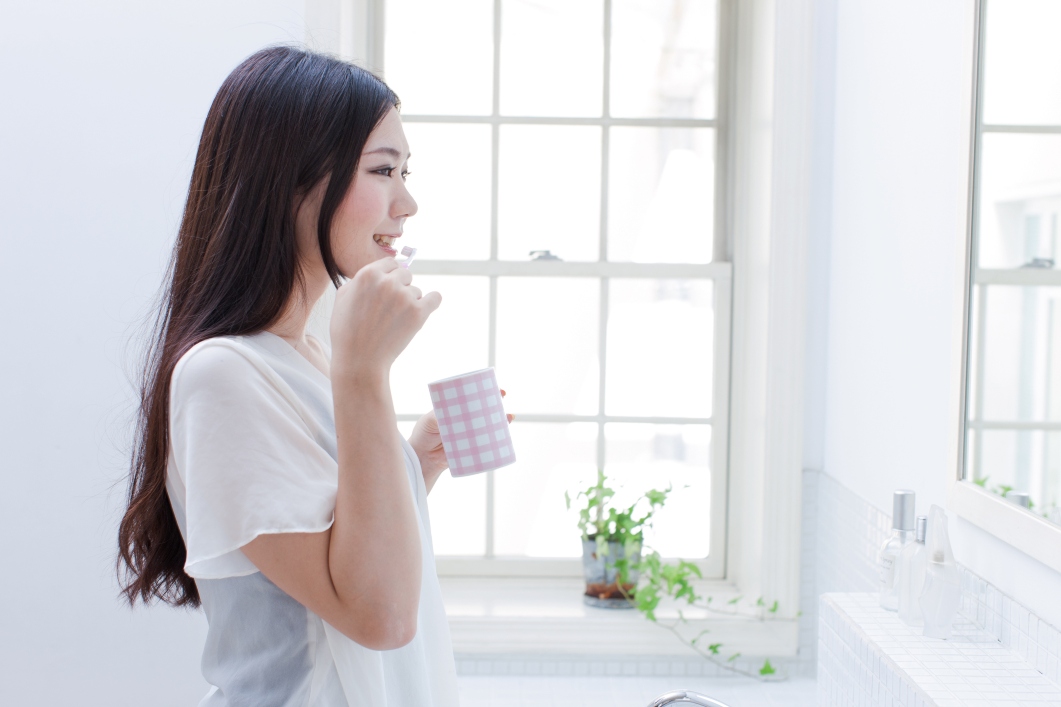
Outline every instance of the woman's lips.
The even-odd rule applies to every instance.
[[[388,245],[387,241],[395,242],[400,237],[400,233],[395,235],[380,235],[374,236],[374,242],[391,257],[397,256],[397,250],[392,245]]]

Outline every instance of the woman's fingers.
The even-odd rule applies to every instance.
[[[506,414],[508,422],[512,422],[514,419],[514,414]],[[505,389],[500,389],[501,396],[504,398],[507,394],[507,393]]]
[[[421,305],[426,311],[429,314],[435,311],[440,306],[442,299],[441,295],[436,290],[423,295],[420,299]]]
[[[407,286],[411,284],[413,277],[412,273],[409,269],[397,267],[397,264],[394,269],[388,272],[392,275],[391,276],[396,277],[399,283]]]

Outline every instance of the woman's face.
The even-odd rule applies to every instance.
[[[406,188],[405,179],[410,152],[397,109],[391,108],[369,137],[362,153],[356,174],[333,218],[331,236],[332,253],[340,273],[349,278],[365,265],[385,257],[394,257],[401,248],[397,241],[402,234],[405,220],[417,212],[417,205]],[[309,257],[304,260],[308,265],[312,280],[327,283],[329,279],[323,265],[316,239],[316,225],[326,181],[316,186],[299,209],[297,232],[301,247]]]
[[[392,107],[369,137],[363,150],[355,177],[336,213],[333,225],[331,245],[336,263],[344,276],[351,277],[363,266],[385,257],[395,257],[402,247],[397,243],[403,232],[405,220],[417,212],[417,204],[406,188],[405,180],[410,152],[398,112]]]

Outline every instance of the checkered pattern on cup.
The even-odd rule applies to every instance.
[[[514,463],[515,459],[508,423],[493,367],[434,382],[428,385],[444,449],[452,476],[464,476],[496,469]]]

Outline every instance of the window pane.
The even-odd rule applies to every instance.
[[[609,165],[608,224],[608,259],[614,261],[704,263],[712,261],[713,252],[714,190],[714,129],[616,127],[611,129]]]
[[[592,485],[596,475],[597,424],[593,423],[520,423],[518,419],[510,426],[518,462],[495,472],[495,553],[504,556],[557,557],[580,557],[581,548],[577,525],[577,511],[566,509],[564,494],[567,490],[573,497],[579,489]]]
[[[1061,501],[1061,431],[1026,430],[970,429],[968,436],[968,461],[973,471],[966,478],[975,479],[986,489],[995,493],[1008,496],[1011,491],[1029,494],[1032,510],[1056,523],[1061,523],[1061,512],[1058,508]]]
[[[611,115],[621,117],[683,117],[714,118],[717,77],[717,3],[713,0],[612,0],[611,83]]]
[[[432,409],[427,387],[429,382],[487,367],[488,358],[488,332],[489,286],[487,278],[463,276],[431,276],[414,274],[413,284],[425,292],[436,290],[443,295],[442,305],[429,318],[421,330],[392,367],[391,384],[395,407],[398,413],[423,413]]]
[[[1061,26],[1061,4],[1053,0],[992,0],[987,6],[985,15],[984,76],[984,122],[1000,124],[1061,124],[1061,44],[1057,39]]]
[[[983,420],[999,422],[1061,422],[1061,287],[1043,287],[987,286],[978,288],[973,303],[972,321],[974,325],[970,342],[970,401],[971,419],[979,409]],[[978,329],[980,309],[986,302],[983,335]],[[983,371],[977,355],[982,344],[984,354]],[[982,379],[983,391],[975,389]]]
[[[428,0],[386,0],[385,43],[386,80],[402,100],[402,111],[409,114],[489,115],[492,109],[493,30],[493,2],[489,0],[461,0],[457,3]]]
[[[711,428],[706,425],[663,425],[610,423],[605,426],[606,456],[605,472],[617,490],[614,502],[621,507],[628,506],[647,490],[672,488],[667,502],[655,519],[653,529],[646,533],[646,543],[666,557],[705,558],[710,550],[710,458]]]
[[[608,415],[688,417],[709,417],[712,411],[713,332],[713,291],[711,281],[647,280],[613,279],[610,283],[606,381],[606,409]]]
[[[439,478],[428,496],[433,548],[436,555],[481,556],[485,555],[486,525],[486,477],[482,474],[453,479],[447,470]],[[415,422],[398,422],[399,431],[407,440],[412,432]]]
[[[599,280],[584,278],[498,278],[497,369],[499,384],[509,393],[505,408],[512,413],[596,414],[598,409],[599,370],[598,351],[599,329]]]
[[[997,134],[983,134],[981,161],[981,191],[979,211],[979,266],[985,268],[1014,268],[1029,263],[1035,258],[1057,259],[1057,216],[1061,208],[1061,135]]]
[[[975,288],[972,309],[970,343],[968,450],[966,478],[985,480],[985,488],[997,491],[1001,485],[1031,494],[1032,501],[1044,512],[1056,507],[1061,486],[1061,432],[1034,429],[1033,425],[1061,423],[1061,287],[980,286]]]
[[[526,260],[531,250],[548,250],[565,260],[597,261],[599,250],[599,220],[601,137],[599,127],[565,126],[506,126],[500,129],[499,250],[501,259]]]
[[[602,112],[603,54],[603,2],[599,0],[502,0],[502,33],[500,83],[500,106],[502,114],[521,116],[600,116]]]
[[[408,186],[419,207],[417,214],[407,221],[402,244],[418,247],[418,256],[425,259],[484,260],[489,258],[490,250],[491,144],[490,127],[485,125],[467,125],[406,123],[404,127],[412,153]]]

